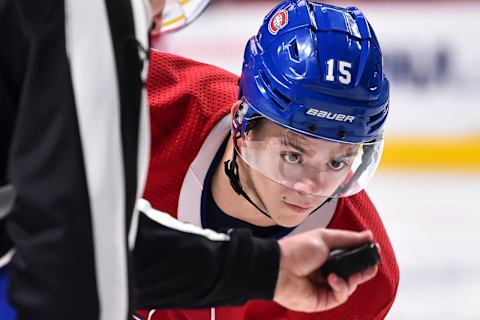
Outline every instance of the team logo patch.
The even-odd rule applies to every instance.
[[[276,35],[280,29],[284,28],[288,23],[288,15],[287,11],[282,9],[283,10],[278,11],[270,20],[268,24],[268,29],[271,34]]]

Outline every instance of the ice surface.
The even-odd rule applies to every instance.
[[[401,271],[401,278],[397,299],[387,319],[391,320],[434,319],[453,319],[457,320],[480,319],[480,223],[480,173],[470,175],[449,173],[394,173],[379,171],[367,189],[379,211],[395,250]]]

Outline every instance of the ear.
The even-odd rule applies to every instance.
[[[243,116],[241,115],[240,114],[240,107],[242,102],[241,100],[237,100],[232,104],[230,113],[232,125],[231,128],[231,133],[232,137],[236,134],[234,131],[234,126],[238,128],[239,127],[240,127],[243,120]],[[237,146],[240,147],[244,144],[243,139],[238,139],[234,138],[235,141]]]
[[[233,129],[234,127],[238,127],[241,126],[241,123],[243,119],[240,115],[239,111],[241,104],[241,100],[238,100],[232,104],[230,112],[232,127],[232,135],[234,134]]]
[[[231,107],[231,112],[230,112],[232,120],[234,120],[236,115],[237,115],[238,118],[238,111],[241,104],[241,100],[238,100],[234,102]]]

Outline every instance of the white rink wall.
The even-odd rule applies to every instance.
[[[477,199],[480,195],[480,43],[478,33],[480,29],[480,1],[334,1],[338,6],[358,5],[363,11],[375,29],[385,56],[385,69],[392,85],[390,114],[386,128],[386,143],[381,168],[367,189],[376,204],[391,238],[401,269],[401,280],[397,299],[387,319],[392,320],[476,320],[480,319],[480,296],[477,292],[480,287],[480,210]],[[240,74],[244,46],[249,37],[256,33],[264,16],[277,2],[260,2],[224,1],[210,7],[193,25],[179,32],[164,36],[158,46],[163,50],[222,67],[236,74]]]

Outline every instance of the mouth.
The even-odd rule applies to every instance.
[[[313,207],[309,206],[293,204],[285,201],[283,201],[288,208],[293,211],[299,213],[303,213],[311,209]]]

